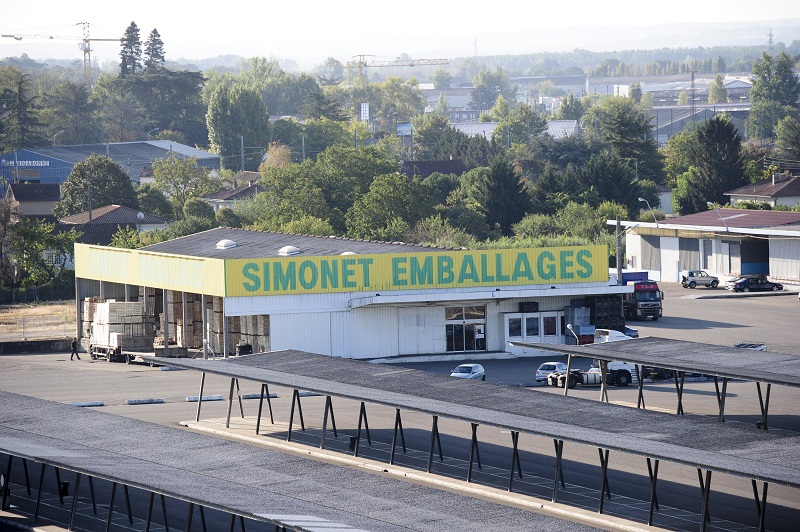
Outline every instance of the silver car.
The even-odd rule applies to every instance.
[[[461,378],[486,381],[485,371],[482,365],[478,364],[463,364],[456,367],[450,374],[451,377]]]
[[[697,286],[705,286],[711,288],[716,288],[719,284],[719,280],[716,276],[712,276],[702,270],[685,270],[681,272],[681,282],[683,287],[693,289]]]

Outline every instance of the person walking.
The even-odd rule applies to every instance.
[[[73,357],[77,357],[78,360],[80,360],[80,357],[78,353],[78,342],[76,337],[73,337],[71,344],[71,350],[72,348],[70,360],[72,361]]]

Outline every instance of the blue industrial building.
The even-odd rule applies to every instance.
[[[60,184],[65,182],[75,164],[84,161],[92,154],[105,155],[121,165],[133,182],[139,184],[142,176],[152,176],[152,164],[159,159],[166,159],[172,155],[184,159],[194,157],[200,166],[212,170],[220,171],[220,156],[168,140],[145,141],[48,147],[32,149],[23,149],[3,154],[0,161],[0,169],[3,183],[25,182],[47,184]]]

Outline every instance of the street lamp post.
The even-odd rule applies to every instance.
[[[639,196],[638,200],[645,203],[653,216],[656,227],[658,227],[658,221],[656,217],[654,212],[649,203],[645,198]]]
[[[65,130],[61,130],[54,134],[52,142],[53,142],[53,146],[56,146],[56,140],[58,136],[59,135],[65,132]]]
[[[150,141],[151,134],[155,132],[161,130],[158,127],[151,130],[147,133],[147,140]]]

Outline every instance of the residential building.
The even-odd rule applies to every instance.
[[[743,201],[767,203],[773,207],[780,205],[791,207],[800,204],[800,176],[785,175],[776,173],[770,178],[740,187],[724,194],[730,197],[731,206]]]

